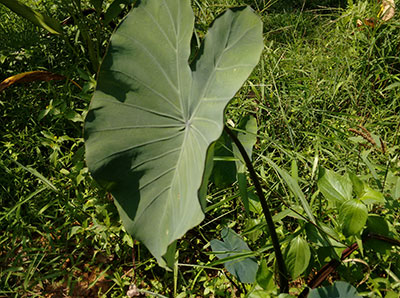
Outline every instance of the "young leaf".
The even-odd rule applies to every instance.
[[[397,177],[396,181],[391,193],[393,198],[393,199],[397,200],[400,199],[400,177]]]
[[[359,199],[365,204],[375,204],[384,203],[385,201],[384,197],[382,193],[373,189],[364,182],[354,174],[350,172],[349,177],[352,182],[354,190],[358,199]]]
[[[357,291],[353,286],[348,283],[341,281],[337,281],[331,286],[329,286],[315,289],[311,290],[308,296],[308,298],[330,298],[334,297],[343,298],[351,298],[362,297],[358,295]]]
[[[307,223],[305,226],[306,233],[308,240],[314,243],[319,246],[326,247],[346,247],[345,245],[335,240],[331,239],[328,242],[327,239],[323,237],[323,233],[317,229],[313,224]],[[335,237],[337,240],[339,237],[337,234],[332,228],[327,225],[320,223],[319,226],[322,230],[324,232],[328,235]]]
[[[365,187],[364,183],[358,176],[353,173],[350,172],[349,175],[349,177],[353,185],[353,189],[357,197],[358,198],[359,198],[363,195]]]
[[[270,270],[264,258],[261,262],[261,263],[257,272],[256,279],[258,285],[262,287],[265,291],[271,290],[274,288],[274,284],[273,271]]]
[[[391,195],[394,201],[400,199],[400,176],[396,176],[392,171],[389,171],[387,177],[387,186],[391,191]]]
[[[340,205],[346,201],[352,199],[352,184],[350,180],[347,176],[342,176],[332,171],[325,169],[321,168],[320,178],[319,178],[317,183],[319,189],[324,196],[329,200],[336,204]]]
[[[26,167],[17,161],[7,155],[5,155],[9,160],[13,162],[19,167],[30,173],[35,176],[41,181],[50,189],[51,189],[56,192],[60,192],[59,191],[51,182],[35,169],[28,166],[29,167]]]
[[[46,15],[40,13],[17,0],[0,0],[0,3],[3,4],[20,16],[27,19],[36,25],[41,27],[53,34],[61,34],[62,30],[61,26],[57,20],[53,18]]]
[[[373,189],[367,185],[365,185],[364,189],[364,193],[358,198],[365,204],[381,204],[385,202],[385,199],[382,193]]]
[[[291,165],[291,175],[294,180],[297,181],[299,180],[298,173],[298,168],[297,161],[294,159],[293,158]]]
[[[371,150],[366,150],[361,153],[361,158],[366,165],[370,171],[376,182],[378,187],[381,189],[382,189],[382,184],[377,174],[375,168],[377,167],[369,160],[368,155],[370,154]]]
[[[251,251],[245,242],[241,238],[241,237],[232,230],[228,228],[222,230],[221,234],[223,241],[220,241],[215,239],[210,242],[213,252],[218,252],[225,251],[228,253],[220,254],[215,255],[220,259],[222,259],[230,257],[246,251]],[[234,260],[224,263],[225,268],[241,282],[246,283],[254,283],[258,269],[258,265],[256,259],[247,257],[243,259]]]
[[[286,255],[286,260],[287,268],[293,279],[294,279],[301,275],[308,267],[311,256],[310,248],[306,240],[304,240],[300,235],[291,240]]]
[[[111,191],[126,230],[145,245],[156,258],[160,265],[165,266],[164,256],[170,243],[184,235],[187,231],[201,222],[204,217],[202,206],[198,196],[198,191],[202,182],[207,149],[221,134],[223,127],[223,112],[226,105],[245,81],[258,61],[263,47],[262,24],[258,17],[248,8],[238,11],[229,10],[216,20],[205,38],[202,54],[192,70],[189,65],[190,45],[194,24],[194,17],[189,0],[144,0],[130,12],[113,35],[99,74],[98,84],[85,123],[86,160],[93,177],[102,185]]]
[[[349,200],[342,204],[339,213],[339,219],[341,226],[343,234],[346,236],[354,235],[360,232],[365,225],[368,217],[368,212],[367,208],[361,201],[357,200]]]

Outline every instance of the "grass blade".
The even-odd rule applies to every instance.
[[[56,19],[40,13],[17,0],[0,0],[0,3],[3,4],[20,16],[30,21],[36,25],[41,27],[53,34],[62,34],[61,26]]]
[[[313,216],[311,208],[306,199],[305,196],[297,182],[287,171],[281,168],[270,159],[266,157],[262,156],[261,156],[270,166],[274,168],[274,169],[282,178],[295,196],[295,197],[299,199],[301,204],[302,205],[304,210],[312,223],[316,224],[316,221],[314,216]]]
[[[36,177],[41,181],[49,188],[56,192],[59,192],[59,190],[46,178],[36,170],[32,168],[28,167],[26,167],[17,161],[13,159],[6,155],[7,158],[16,164],[21,168],[25,170],[30,173]]]

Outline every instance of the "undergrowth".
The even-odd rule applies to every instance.
[[[69,296],[124,297],[133,279],[142,290],[167,296],[243,296],[252,290],[252,285],[242,285],[220,265],[211,265],[215,258],[210,249],[210,239],[218,238],[222,228],[228,226],[244,236],[251,248],[262,252],[268,264],[273,264],[274,257],[265,227],[257,226],[263,220],[255,212],[250,220],[245,215],[236,184],[220,187],[212,183],[209,188],[208,207],[205,221],[179,241],[177,270],[172,273],[160,269],[144,248],[124,232],[111,197],[97,187],[88,172],[84,161],[82,124],[95,86],[95,73],[90,71],[89,59],[79,38],[79,30],[72,25],[68,30],[69,43],[82,54],[77,57],[60,37],[49,35],[0,6],[0,81],[21,72],[42,69],[65,75],[83,86],[82,91],[68,81],[32,83],[12,86],[0,93],[0,266],[0,297],[40,296],[53,297]],[[258,67],[229,106],[226,113],[227,122],[237,124],[246,115],[255,115],[258,125],[258,140],[252,157],[275,215],[296,204],[285,183],[262,157],[268,157],[281,167],[293,172],[295,161],[300,185],[314,212],[324,222],[334,222],[335,215],[317,189],[318,166],[340,172],[351,171],[366,178],[374,188],[380,188],[387,198],[390,191],[389,170],[394,176],[399,174],[400,65],[398,56],[400,21],[398,16],[386,23],[357,26],[357,19],[374,18],[377,9],[364,1],[350,5],[336,1],[278,1],[192,0],[196,18],[196,31],[201,38],[213,19],[227,8],[247,4],[255,9],[264,22],[265,49]],[[366,260],[369,266],[368,279],[360,284],[359,291],[370,297],[382,297],[389,289],[399,290],[400,265],[399,250],[391,247],[391,254],[381,254],[379,261],[369,249],[354,256]],[[304,224],[295,214],[277,220],[278,233],[283,245],[287,245],[291,236]],[[366,276],[363,265],[355,262],[342,265],[336,278],[346,279],[356,285]],[[393,232],[400,233],[398,199],[374,211],[391,221]],[[319,250],[319,258],[315,258],[302,278],[291,283],[291,293],[298,294],[305,287],[304,280],[313,268],[319,269],[327,260]],[[365,130],[385,143],[386,152],[348,129]],[[370,150],[368,157],[378,179],[361,157],[362,150]],[[107,41],[112,30],[105,30],[103,38]],[[64,13],[58,10],[60,21]],[[48,10],[57,10],[49,4]]]

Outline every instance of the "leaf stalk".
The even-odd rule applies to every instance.
[[[278,238],[275,227],[269,207],[256,173],[252,164],[252,163],[243,146],[234,133],[225,125],[224,128],[225,131],[237,146],[249,171],[249,173],[254,185],[261,204],[271,238],[272,244],[274,249],[279,272],[280,290],[281,293],[288,293],[289,289],[288,275],[286,267],[280,247],[279,239]]]

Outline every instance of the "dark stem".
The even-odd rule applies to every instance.
[[[236,145],[240,152],[249,171],[251,179],[254,185],[261,204],[268,228],[275,253],[277,263],[279,272],[280,293],[288,293],[289,289],[288,278],[286,267],[280,247],[279,239],[276,233],[275,227],[269,207],[265,197],[260,183],[251,161],[244,148],[234,133],[225,125],[224,128],[225,131],[230,137]]]

